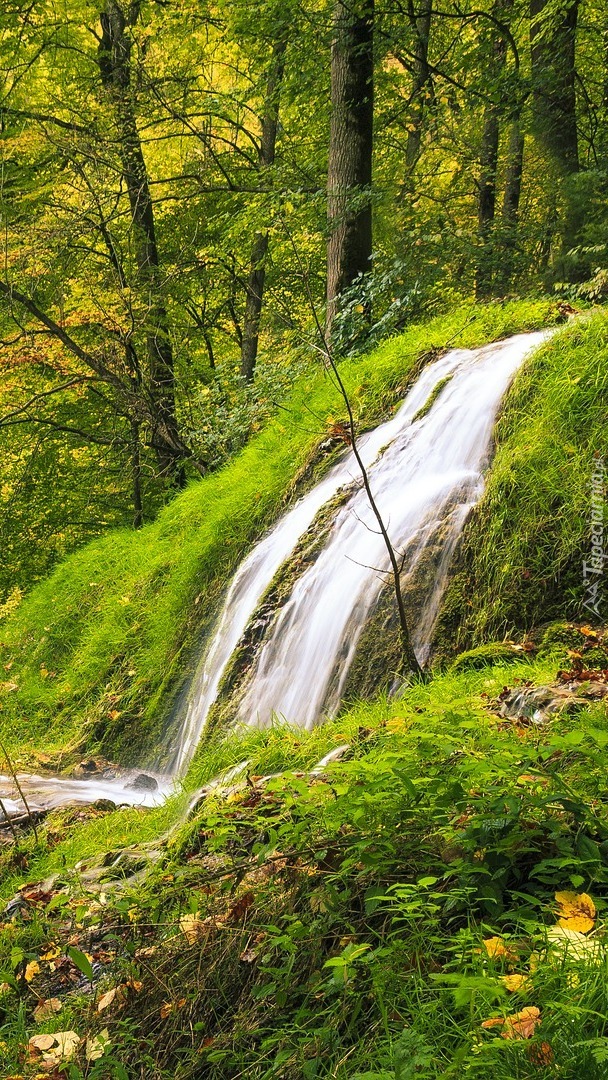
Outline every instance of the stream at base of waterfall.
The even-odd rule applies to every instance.
[[[125,771],[88,778],[18,775],[19,784],[32,811],[108,799],[117,805],[158,805],[180,786],[199,741],[226,669],[265,593],[321,510],[344,488],[350,489],[316,558],[295,581],[287,599],[266,626],[263,639],[246,677],[236,723],[264,727],[276,717],[309,729],[325,717],[336,715],[360,636],[377,603],[387,577],[388,557],[372,514],[352,452],[348,451],[317,485],[301,498],[253,548],[236,571],[213,631],[205,643],[182,710],[174,725],[164,768],[140,775]],[[406,555],[406,577],[414,572],[432,541],[441,535],[441,553],[432,587],[419,600],[411,637],[421,663],[428,661],[433,628],[449,576],[451,560],[468,514],[481,495],[491,449],[493,427],[504,394],[525,357],[552,333],[544,331],[519,335],[476,350],[453,350],[426,365],[393,417],[358,439],[358,447],[395,550]],[[25,808],[12,776],[0,776],[0,797],[9,816],[23,815]]]

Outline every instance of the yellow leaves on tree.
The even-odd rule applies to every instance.
[[[558,924],[569,930],[585,934],[592,930],[595,926],[596,910],[594,902],[588,894],[584,893],[579,894],[568,891],[555,892],[555,899],[558,905]]]

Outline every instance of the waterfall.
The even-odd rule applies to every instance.
[[[183,774],[197,745],[227,666],[266,589],[321,509],[344,485],[356,485],[353,493],[337,515],[327,541],[314,563],[298,578],[287,602],[281,607],[255,661],[238,711],[238,720],[248,725],[265,726],[276,716],[308,728],[337,710],[360,635],[383,587],[389,560],[362,486],[356,462],[350,451],[313,490],[303,497],[254,548],[239,567],[229,589],[216,628],[194,677],[172,762],[172,771]],[[442,554],[433,586],[421,600],[412,632],[417,654],[423,663],[428,657],[432,629],[448,577],[450,561],[469,510],[483,491],[483,473],[488,462],[493,425],[504,394],[523,358],[547,337],[547,331],[517,336],[476,350],[453,350],[426,366],[394,417],[359,439],[359,449],[369,473],[372,489],[396,550],[405,553],[408,573],[413,573],[433,537],[441,534]],[[424,410],[435,389],[445,382],[429,410]]]
[[[359,640],[386,582],[388,559],[351,450],[316,485],[300,499],[254,547],[236,572],[189,689],[174,745],[168,748],[169,770],[157,778],[157,790],[142,790],[135,775],[81,780],[23,775],[20,780],[33,808],[107,799],[149,806],[164,800],[187,770],[230,662],[269,586],[324,507],[344,488],[348,490],[314,562],[296,578],[290,593],[265,629],[262,642],[244,684],[236,719],[239,724],[265,726],[276,716],[307,728],[337,711]],[[426,365],[393,418],[357,440],[374,495],[395,548],[404,558],[405,587],[431,549],[439,553],[431,583],[418,598],[411,633],[420,662],[428,658],[433,628],[449,574],[450,562],[468,513],[482,493],[484,471],[489,461],[493,427],[502,398],[523,358],[550,335],[551,330],[520,335],[476,350],[453,350]],[[0,777],[0,794],[10,815],[23,809],[10,777]]]

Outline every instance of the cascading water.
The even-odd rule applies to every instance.
[[[369,506],[353,455],[349,453],[313,490],[292,508],[241,564],[228,593],[214,636],[194,680],[172,765],[177,773],[183,772],[200,737],[226,667],[265,590],[319,510],[342,486],[356,482],[358,488],[337,515],[327,543],[312,566],[298,579],[286,604],[281,608],[257,658],[239,708],[240,721],[263,727],[276,715],[309,728],[324,714],[335,713],[360,635],[383,586],[388,557]],[[468,512],[481,494],[495,417],[505,391],[524,357],[548,335],[542,332],[522,335],[473,351],[453,350],[426,367],[393,418],[359,440],[359,450],[368,470],[372,489],[396,549],[407,553],[408,571],[413,571],[431,539],[442,531],[442,553],[432,592],[422,600],[413,632],[415,646],[422,662],[428,657],[430,636],[449,571],[449,563]],[[437,386],[448,379],[429,410],[418,418]]]
[[[269,625],[245,685],[238,711],[239,722],[264,727],[276,716],[307,728],[337,710],[358,641],[386,580],[387,555],[363,488],[355,459],[350,451],[253,549],[236,572],[217,623],[194,677],[175,743],[169,751],[170,769],[155,794],[136,789],[123,782],[20,777],[35,806],[108,798],[116,801],[147,804],[164,798],[187,769],[231,659],[269,585],[324,506],[347,484],[354,489],[337,513],[326,542],[313,563],[298,577],[288,598]],[[393,418],[359,439],[359,450],[367,468],[372,489],[396,550],[404,554],[408,574],[413,574],[430,544],[441,542],[441,551],[432,586],[420,600],[412,630],[417,654],[422,662],[428,658],[432,629],[447,580],[450,562],[468,512],[481,495],[495,418],[506,389],[525,356],[548,336],[549,331],[521,335],[474,351],[454,350],[427,365]],[[10,777],[0,777],[0,795],[5,801],[17,795]]]

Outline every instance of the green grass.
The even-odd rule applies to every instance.
[[[608,817],[605,800],[606,708],[598,705],[535,729],[501,720],[496,699],[504,685],[551,682],[566,658],[563,644],[549,655],[476,670],[440,674],[397,699],[358,704],[338,719],[308,733],[280,726],[220,742],[192,782],[205,779],[211,771],[247,757],[250,778],[275,771],[282,773],[259,790],[247,785],[229,797],[212,797],[174,836],[146,878],[117,891],[108,884],[100,906],[97,893],[88,893],[71,866],[129,835],[140,844],[168,826],[178,807],[148,812],[123,811],[72,826],[72,834],[61,838],[66,812],[48,818],[37,846],[31,836],[22,847],[20,869],[10,852],[2,856],[4,896],[20,882],[58,873],[67,886],[63,905],[39,904],[0,928],[0,981],[5,980],[0,1046],[6,1074],[35,1075],[35,1067],[22,1064],[21,1048],[34,1032],[74,1029],[82,1036],[107,1028],[112,1046],[100,1065],[87,1071],[81,1055],[70,1076],[98,1080],[145,1080],[234,1079],[435,1080],[457,1078],[603,1080],[607,1055],[608,967],[602,932],[608,901]],[[96,995],[132,979],[144,985],[98,1014],[86,986],[70,990],[69,963],[55,972],[42,959],[52,941],[63,955],[68,943],[101,957],[102,972]],[[557,920],[556,890],[587,891],[597,904],[599,931],[579,954],[566,953],[547,943]],[[482,1022],[527,1008],[539,1009],[540,1025],[529,1040],[506,1040]],[[328,750],[347,741],[351,757],[334,764],[315,783],[305,774]],[[32,1013],[38,999],[59,995],[63,1012],[37,1026]],[[482,941],[502,937],[511,956],[490,956]],[[507,973],[527,976],[527,985],[510,992],[502,980]],[[42,968],[27,985],[22,974],[30,960]],[[195,920],[191,942],[182,931]]]
[[[250,546],[281,511],[292,480],[325,433],[327,416],[342,414],[341,400],[326,375],[317,369],[297,384],[286,408],[221,471],[191,485],[139,533],[117,529],[73,554],[29,594],[17,610],[1,623],[2,659],[6,674],[0,690],[0,730],[11,751],[25,765],[38,750],[69,762],[77,751],[99,749],[128,763],[153,750],[162,738],[162,728],[177,690],[189,671],[196,643],[211,625],[229,576]],[[475,346],[514,333],[550,324],[556,311],[550,301],[522,302],[461,307],[424,325],[413,327],[370,355],[345,363],[343,373],[361,423],[375,423],[394,403],[419,357],[427,350],[448,345]]]
[[[601,311],[577,320],[531,357],[517,377],[496,430],[497,448],[485,496],[472,516],[467,530],[461,570],[448,593],[442,635],[452,649],[495,639],[557,617],[595,619],[581,608],[584,595],[582,564],[590,555],[591,478],[595,454],[606,455],[606,426],[608,419],[608,313]]]

